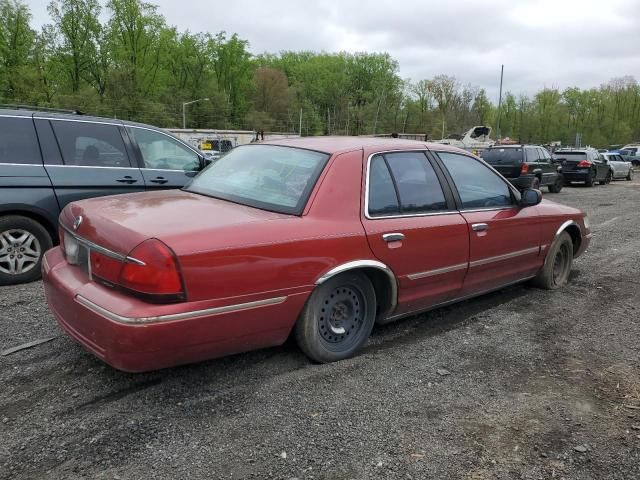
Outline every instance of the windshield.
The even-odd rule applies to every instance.
[[[505,163],[518,163],[522,161],[523,157],[523,150],[520,148],[490,148],[492,149],[487,149],[482,152],[482,159],[490,164]]]
[[[223,199],[254,207],[281,213],[300,215],[317,180],[329,157],[328,154],[294,148],[268,145],[245,145],[231,151],[200,173],[184,190]]]

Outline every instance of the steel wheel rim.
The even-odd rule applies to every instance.
[[[0,272],[11,275],[19,275],[27,273],[32,270],[38,265],[42,252],[40,243],[34,234],[24,229],[11,229],[0,232]]]
[[[563,244],[558,251],[554,259],[553,268],[553,280],[556,285],[559,285],[563,283],[567,273],[567,269],[569,262],[569,254],[570,256],[569,248],[567,244]]]
[[[366,316],[366,307],[364,295],[359,288],[352,285],[343,285],[334,289],[325,297],[318,316],[318,331],[322,340],[326,347],[332,350],[341,350],[348,347],[357,341],[358,335],[362,330]]]

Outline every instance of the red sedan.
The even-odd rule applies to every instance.
[[[147,371],[280,344],[293,332],[302,350],[316,362],[331,362],[351,356],[365,343],[375,323],[383,323],[528,280],[551,290],[567,283],[573,259],[585,251],[591,236],[584,212],[541,199],[539,190],[516,191],[497,171],[465,151],[441,145],[392,139],[323,137],[240,146],[203,171],[184,190],[123,195],[78,201],[67,206],[60,215],[60,246],[48,251],[42,264],[47,300],[58,322],[69,335],[108,364],[125,371]]]

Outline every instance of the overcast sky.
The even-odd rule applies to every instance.
[[[470,83],[487,89],[493,100],[497,100],[500,65],[505,64],[505,91],[533,93],[544,87],[596,87],[614,77],[632,75],[640,80],[640,0],[443,0],[439,1],[327,0],[231,0],[226,2],[206,0],[151,0],[170,24],[181,30],[238,33],[241,38],[248,40],[254,53],[290,50],[389,52],[399,63],[401,77],[417,80],[441,74],[453,75],[462,83]],[[33,14],[33,24],[37,27],[49,21],[46,9],[47,0],[27,0]]]

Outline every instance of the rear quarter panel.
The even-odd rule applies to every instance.
[[[208,238],[183,238],[185,244],[175,247],[182,252],[188,252],[179,257],[189,301],[208,299],[235,298],[260,293],[278,295],[300,292],[310,292],[321,275],[335,266],[356,259],[371,259],[372,257],[359,217],[362,169],[362,150],[338,155],[331,159],[311,195],[305,214],[229,227],[222,232],[211,232]],[[202,248],[206,243],[212,246]],[[200,245],[194,248],[188,245]]]

